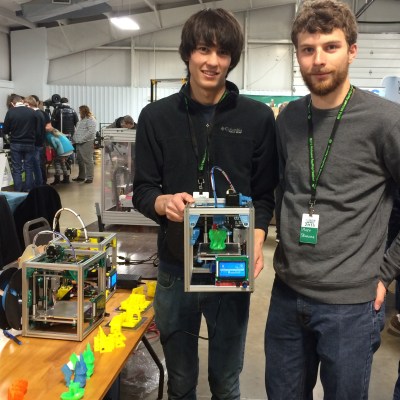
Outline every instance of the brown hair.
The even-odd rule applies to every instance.
[[[133,118],[129,115],[125,115],[123,118],[123,122],[126,124],[134,125],[135,124]]]
[[[244,41],[243,31],[239,23],[232,13],[226,10],[220,8],[216,9],[212,9],[208,8],[200,11],[191,16],[186,22],[183,27],[181,35],[181,43],[179,48],[179,52],[182,59],[188,68],[188,61],[192,53],[200,42],[204,42],[205,45],[210,46],[216,45],[230,54],[231,58],[231,63],[229,67],[228,72],[235,68],[240,59]]]
[[[93,115],[90,110],[88,106],[84,105],[82,105],[79,107],[79,111],[82,117],[83,114],[83,118],[93,118]]]
[[[329,34],[335,29],[339,29],[343,31],[345,35],[348,46],[356,43],[357,39],[357,22],[354,14],[348,5],[340,1],[332,0],[306,0],[301,6],[296,16],[292,28],[291,39],[296,49],[298,44],[298,34],[303,32],[314,33],[319,32],[325,34]]]
[[[34,96],[29,96],[25,98],[24,102],[30,106],[31,107],[36,108],[38,107],[38,103]]]
[[[21,102],[22,100],[22,96],[20,96],[14,93],[8,95],[7,100],[7,108],[10,109],[14,103],[14,106],[17,102]]]

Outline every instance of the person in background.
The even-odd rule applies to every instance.
[[[37,127],[37,118],[33,109],[26,107],[21,97],[17,95],[13,95],[11,102],[11,106],[6,114],[4,122],[4,134],[9,135],[10,145],[10,152],[14,190],[18,192],[24,191],[28,192],[34,187],[33,174],[33,170],[35,154],[35,146]],[[23,172],[25,172],[25,184],[23,181]]]
[[[117,118],[113,123],[107,126],[107,128],[117,128],[136,129],[137,124],[130,115],[125,115],[125,116]],[[115,142],[111,142],[105,146],[105,152],[111,156],[112,152],[117,149],[117,153],[121,155],[126,153],[128,147],[132,148],[131,149],[132,153],[134,153],[135,145],[133,142],[131,146],[128,146],[120,143],[119,145]],[[121,152],[121,147],[126,148]]]
[[[126,115],[116,119],[113,123],[106,127],[109,128],[119,128],[136,129],[136,124],[133,119],[130,115]]]
[[[349,77],[349,66],[357,56],[357,21],[349,6],[344,2],[333,0],[315,0],[302,2],[293,24],[291,37],[294,45],[301,74],[310,94],[288,104],[277,118],[277,142],[280,164],[280,196],[277,201],[280,240],[274,255],[275,280],[273,286],[265,333],[266,373],[265,377],[268,400],[284,399],[289,400],[312,399],[319,370],[325,400],[348,400],[367,399],[373,355],[380,345],[380,332],[384,325],[386,288],[400,272],[400,242],[398,236],[385,254],[388,221],[392,206],[392,190],[400,184],[400,105],[353,86]]]
[[[37,109],[35,111],[42,113],[42,117],[39,117],[42,123],[44,119],[44,131],[43,136],[45,141],[46,132],[47,132],[53,129],[52,125],[51,124],[51,119],[48,113],[44,111],[43,103],[44,102],[40,101],[39,97],[35,95],[31,95],[36,101],[37,105]],[[47,184],[47,178],[46,155],[46,150],[45,146],[43,146],[43,150],[40,154],[40,162],[39,160],[42,176],[42,180],[43,184]],[[38,155],[36,152],[36,156]]]
[[[53,129],[46,133],[46,140],[49,146],[51,146],[56,152],[56,156],[54,160],[55,173],[54,180],[50,185],[56,185],[60,183],[66,184],[70,184],[69,175],[69,170],[67,164],[68,157],[73,153],[74,148],[68,137],[56,129]],[[59,180],[61,175],[63,175],[63,180]]]
[[[72,137],[76,147],[77,159],[79,170],[78,177],[71,179],[76,182],[82,182],[89,184],[93,182],[93,177],[94,169],[93,162],[94,144],[93,144],[96,134],[96,121],[88,106],[84,105],[79,107],[80,120],[77,125],[75,135]]]
[[[288,102],[287,101],[282,103],[278,106],[278,115],[282,110],[283,112],[283,109],[287,106]]]
[[[35,150],[35,154],[33,167],[34,183],[34,188],[47,182],[47,177],[45,181],[43,178],[43,168],[45,171],[45,149],[44,145],[46,130],[46,126],[50,125],[50,120],[49,116],[38,108],[38,102],[34,96],[29,96],[25,98],[24,103],[29,107],[35,111],[36,121],[36,131]]]
[[[23,96],[20,96],[14,93],[11,94],[7,96],[6,104],[7,110],[8,110],[13,107],[13,103],[12,105],[13,100],[16,96],[20,97],[22,100],[22,101],[24,100]],[[9,144],[10,140],[9,138],[9,134],[6,134],[3,129],[2,134],[3,140],[3,144],[4,148],[8,148],[10,147]]]
[[[200,293],[184,291],[184,266],[183,217],[185,205],[194,202],[193,192],[211,192],[210,172],[214,166],[219,166],[227,175],[237,191],[252,198],[255,210],[254,255],[256,276],[263,267],[263,245],[274,208],[274,192],[277,182],[277,158],[275,142],[275,122],[272,110],[267,105],[239,95],[238,87],[227,80],[227,75],[240,61],[244,38],[240,24],[231,13],[223,9],[205,9],[191,16],[183,26],[179,51],[188,71],[188,81],[178,93],[148,105],[141,112],[137,125],[133,203],[137,210],[160,225],[158,241],[159,263],[156,293],[154,301],[155,319],[160,333],[168,374],[168,399],[195,399],[199,368],[198,351],[199,331],[203,315],[206,321],[209,335],[208,362],[209,384],[213,399],[240,399],[239,375],[242,369],[249,313],[250,293],[214,292]],[[227,186],[223,176],[217,176],[215,184],[217,197],[225,197]]]
[[[51,121],[52,126],[56,129],[68,136],[69,139],[72,139],[73,135],[74,135],[76,126],[79,120],[78,116],[74,109],[68,104],[69,100],[64,97],[59,100],[61,104],[56,107],[55,108],[52,114]]]
[[[6,104],[8,110],[9,109],[13,107],[13,102],[15,97],[17,97],[21,98],[22,102],[24,99],[24,97],[20,95],[13,93],[7,96]]]

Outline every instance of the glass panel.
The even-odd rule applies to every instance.
[[[132,185],[133,177],[131,173],[132,159],[132,154],[134,154],[134,142],[117,142],[110,140],[104,140],[104,191],[105,205],[104,210],[109,211],[129,211],[133,208],[132,201]]]

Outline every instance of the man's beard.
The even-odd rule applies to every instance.
[[[340,69],[333,73],[331,73],[328,79],[318,82],[313,81],[313,75],[307,74],[300,70],[304,81],[311,93],[320,96],[325,96],[333,92],[345,82],[348,76],[349,67],[347,64],[346,67]]]

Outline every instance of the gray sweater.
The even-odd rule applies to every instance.
[[[78,144],[83,143],[90,141],[94,141],[96,134],[96,120],[93,118],[83,118],[77,123],[76,127],[76,131],[73,137],[73,141]]]
[[[277,122],[277,138],[280,161],[280,191],[282,195],[277,200],[277,216],[280,241],[274,256],[274,267],[278,276],[297,292],[322,302],[334,304],[351,304],[369,301],[375,298],[378,280],[382,280],[386,287],[400,271],[400,239],[395,240],[388,254],[384,257],[387,227],[392,205],[391,192],[394,184],[400,185],[400,105],[381,98],[369,92],[356,89],[345,111],[324,169],[318,183],[315,210],[319,217],[318,241],[316,245],[299,243],[299,238],[302,214],[307,213],[310,196],[310,179],[307,137],[307,108],[309,96],[290,103],[279,116]],[[319,110],[312,108],[313,117],[316,169],[318,171],[338,110]]]

